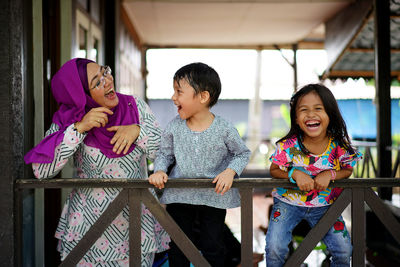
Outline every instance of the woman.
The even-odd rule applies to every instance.
[[[155,118],[147,104],[139,98],[116,93],[110,67],[101,66],[94,62],[86,59],[72,59],[64,64],[52,79],[52,93],[59,105],[59,110],[53,115],[53,122],[44,139],[25,156],[25,162],[32,165],[36,177],[40,179],[54,177],[65,165],[70,157],[73,157],[77,173],[80,178],[120,178],[143,179],[147,178],[146,158],[153,160],[159,144],[161,131]],[[59,239],[58,249],[62,261],[82,238],[91,226],[119,193],[121,189],[107,188],[79,188],[72,191],[65,204],[55,236]],[[91,266],[124,266],[129,264],[128,253],[128,225],[129,215],[126,206],[112,223],[84,256],[79,265],[93,264]],[[142,204],[142,266],[151,266],[156,252],[166,250],[170,239],[149,211]]]

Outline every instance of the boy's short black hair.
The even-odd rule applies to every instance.
[[[209,107],[211,107],[217,103],[221,90],[221,84],[219,76],[217,72],[211,67],[204,63],[196,62],[184,66],[179,69],[174,75],[173,80],[179,84],[180,79],[185,79],[194,89],[196,94],[204,91],[208,91],[210,95]]]

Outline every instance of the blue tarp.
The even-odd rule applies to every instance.
[[[338,100],[339,107],[344,118],[345,119],[349,134],[356,139],[375,139],[377,131],[376,130],[376,107],[372,99],[354,99],[350,100]],[[392,135],[400,135],[400,99],[393,99],[391,102],[391,119]]]
[[[350,136],[355,139],[363,139],[374,140],[376,137],[376,107],[372,99],[352,99],[348,100],[338,100],[338,104],[347,126],[348,131]],[[282,105],[286,106],[288,111],[289,107],[288,101],[278,100],[265,100],[262,106],[262,115],[261,134],[263,138],[279,137],[287,133],[289,125],[285,122],[282,112]],[[235,125],[247,125],[248,119],[249,100],[219,100],[216,106],[212,108],[212,111],[230,121]],[[149,100],[149,104],[163,128],[165,127],[167,123],[177,115],[177,111],[171,100]],[[392,135],[400,135],[400,99],[393,99],[391,102]]]

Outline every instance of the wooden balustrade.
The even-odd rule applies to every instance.
[[[92,226],[82,239],[61,264],[60,266],[75,266],[108,226],[127,204],[131,213],[129,227],[130,266],[140,266],[141,259],[140,226],[140,208],[141,202],[148,208],[185,254],[195,266],[210,266],[205,259],[148,189],[152,187],[147,180],[117,179],[51,179],[47,180],[23,179],[16,181],[15,186],[17,202],[18,203],[16,220],[17,236],[17,247],[21,256],[22,254],[22,190],[36,188],[58,188],[95,187],[121,188],[121,192]],[[365,202],[378,217],[396,241],[400,244],[400,224],[389,208],[376,194],[371,188],[380,187],[400,187],[400,178],[372,178],[366,179],[352,178],[338,181],[330,185],[345,188],[340,196],[321,219],[319,223],[307,234],[303,241],[287,261],[285,266],[299,266],[303,262],[333,224],[337,218],[350,203],[352,204],[352,234],[353,249],[352,266],[364,266],[366,248],[365,233],[366,228],[364,204]],[[296,187],[286,179],[258,178],[243,178],[234,180],[233,187],[239,188],[241,195],[241,251],[242,266],[252,266],[253,240],[253,221],[252,192],[254,188]],[[210,179],[170,179],[165,187],[184,188],[205,188],[214,187]]]

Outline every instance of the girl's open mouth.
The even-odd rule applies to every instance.
[[[314,129],[320,126],[321,123],[318,121],[308,121],[304,124],[308,127],[306,128]]]

